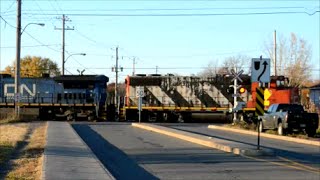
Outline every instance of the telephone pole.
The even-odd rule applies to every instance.
[[[62,21],[62,28],[56,28],[55,26],[55,30],[62,30],[62,75],[64,75],[64,70],[65,68],[64,69],[65,59],[65,30],[74,30],[74,28],[68,28],[70,27],[65,28],[65,21],[72,21],[68,19],[68,17],[63,14],[61,19]]]
[[[275,76],[277,76],[277,51],[276,36],[276,29],[274,32],[274,69],[275,73],[274,71]]]
[[[115,104],[117,108],[118,102],[118,47],[116,47],[116,64],[115,71],[116,75],[115,86]]]
[[[15,78],[15,114],[18,118],[20,114],[19,106],[20,98],[20,89],[19,91],[20,83],[20,59],[21,41],[21,0],[17,0],[17,19],[16,38],[16,59]]]
[[[115,87],[115,103],[116,115],[115,120],[117,121],[119,117],[119,112],[118,97],[118,68],[119,70],[118,65],[118,45],[116,48],[116,65],[115,70],[116,74]]]
[[[133,57],[133,69],[132,76],[136,75],[135,74],[135,57]]]

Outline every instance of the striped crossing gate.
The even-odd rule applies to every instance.
[[[258,87],[256,90],[256,108],[255,115],[258,116],[262,116],[264,113],[264,88],[262,87]]]

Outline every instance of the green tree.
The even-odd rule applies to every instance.
[[[20,60],[20,71],[21,77],[41,77],[43,73],[44,74],[48,74],[51,76],[55,76],[60,75],[60,71],[57,64],[48,58],[44,58],[39,56],[26,56]],[[13,76],[14,76],[15,62],[10,66],[10,65],[6,67],[4,72]]]

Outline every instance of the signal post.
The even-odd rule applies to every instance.
[[[256,117],[261,116],[264,114],[265,97],[264,98],[266,84],[270,83],[270,59],[268,58],[262,58],[262,56],[259,57],[261,58],[253,58],[252,61],[252,66],[251,73],[252,71],[251,78],[251,82],[259,82],[259,86],[256,90],[256,100],[255,115]],[[261,121],[258,118],[257,127],[258,134],[257,145],[257,150],[260,150],[260,129],[259,129]]]

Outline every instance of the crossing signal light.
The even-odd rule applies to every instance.
[[[238,89],[238,93],[241,94],[245,93],[246,91],[247,90],[243,87],[241,87]]]

